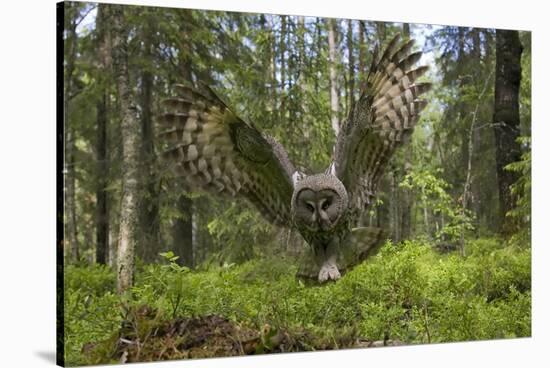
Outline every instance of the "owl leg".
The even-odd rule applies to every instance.
[[[321,266],[318,276],[319,282],[324,282],[328,280],[338,280],[341,276],[336,263],[337,257],[337,246],[336,241],[332,240],[326,247],[318,247],[321,248],[317,255],[318,262]]]

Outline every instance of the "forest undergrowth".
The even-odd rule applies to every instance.
[[[106,266],[68,266],[65,271],[65,352],[67,365],[97,364],[281,352],[306,351],[387,345],[418,344],[526,337],[531,335],[531,249],[529,245],[513,244],[493,238],[468,241],[464,258],[456,252],[442,253],[424,241],[407,241],[396,244],[389,242],[383,246],[378,254],[345,274],[339,281],[320,286],[295,277],[297,266],[291,258],[279,257],[257,259],[238,265],[232,264],[193,270],[178,265],[170,252],[163,254],[161,263],[137,265],[135,285],[125,296],[117,296],[115,272]]]

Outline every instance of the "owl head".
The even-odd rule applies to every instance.
[[[327,174],[318,174],[316,175],[307,176],[296,183],[292,199],[291,210],[294,223],[299,227],[308,229],[312,231],[329,231],[336,226],[339,221],[346,210],[348,205],[348,197],[347,192],[343,184],[337,177]]]

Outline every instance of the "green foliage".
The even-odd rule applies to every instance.
[[[65,358],[68,365],[82,364],[81,350],[91,343],[109,338],[119,327],[122,320],[120,314],[120,297],[116,295],[115,274],[112,270],[104,266],[91,266],[85,267],[67,266],[65,270],[65,285],[64,300]]]
[[[531,136],[531,91],[532,87],[531,66],[531,32],[520,32],[520,40],[523,47],[521,63],[521,70],[522,72],[519,98],[520,108],[520,114],[521,134],[527,136]]]
[[[65,266],[65,277],[64,281],[66,290],[80,290],[90,294],[101,295],[107,292],[115,289],[116,283],[116,277],[110,268],[104,265],[95,264],[85,267],[81,267],[70,265]]]
[[[263,218],[257,210],[248,206],[237,203],[231,203],[220,215],[213,218],[207,225],[209,233],[212,236],[219,247],[220,251],[214,254],[211,258],[228,262],[241,262],[252,259],[255,255],[262,254],[253,246],[255,245],[262,250],[269,249],[269,245],[273,245],[275,236],[274,228]]]
[[[519,143],[526,148],[525,152],[522,154],[521,161],[515,162],[510,164],[505,167],[506,170],[516,173],[519,178],[510,188],[512,194],[515,200],[515,207],[505,215],[514,221],[517,231],[511,241],[523,243],[530,242],[531,232],[531,141],[530,137],[519,137]]]
[[[173,318],[178,312],[184,297],[189,297],[189,295],[185,295],[186,287],[183,282],[184,278],[181,276],[191,271],[188,267],[178,265],[176,261],[179,257],[174,255],[172,251],[159,254],[165,259],[166,264],[151,266],[144,266],[144,270],[140,275],[142,279],[134,286],[132,291],[137,300],[143,300],[150,304],[154,304],[150,297],[162,297],[150,289],[156,286],[166,291],[161,295],[170,305],[170,312]]]
[[[283,257],[256,259],[240,265],[229,264],[204,271],[193,271],[176,265],[173,253],[164,253],[165,264],[147,265],[138,273],[131,300],[124,302],[133,305],[147,305],[159,310],[165,318],[217,315],[260,329],[267,324],[275,329],[303,334],[304,330],[323,341],[340,342],[345,336],[371,340],[388,338],[410,344],[418,343],[460,341],[527,336],[531,334],[530,247],[509,246],[496,239],[481,239],[468,244],[466,258],[456,255],[442,256],[432,250],[431,244],[418,242],[387,243],[376,256],[347,273],[337,282],[322,286],[311,285],[295,277],[297,266]],[[115,277],[110,270],[99,268],[88,270],[70,267],[65,278],[69,280],[66,297],[66,325],[69,363],[82,363],[78,353],[84,343],[105,340],[117,330],[121,312],[117,306],[123,302],[113,295],[114,288],[106,292],[105,276]],[[99,289],[90,293],[90,284]]]
[[[485,264],[485,268],[478,270],[478,280],[476,292],[486,295],[488,299],[493,300],[505,298],[510,293],[512,289],[522,292],[530,291],[531,285],[531,250],[528,243],[519,245],[508,246],[507,243],[496,239],[480,239],[469,243],[468,254],[472,257],[466,261],[473,262],[472,259],[478,261],[482,264]]]
[[[404,179],[400,186],[408,189],[415,190],[423,207],[429,209],[434,216],[438,216],[445,219],[444,225],[436,232],[436,237],[439,241],[443,239],[450,240],[457,240],[463,232],[474,230],[472,223],[473,219],[472,211],[464,210],[458,202],[454,200],[448,192],[450,185],[443,179],[435,175],[442,173],[441,170],[436,170],[435,174],[427,170],[421,170],[419,171],[411,171]]]

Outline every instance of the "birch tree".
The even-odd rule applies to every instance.
[[[128,36],[127,23],[125,19],[125,12],[123,6],[113,6],[112,20],[113,40],[113,71],[117,89],[117,93],[121,122],[122,146],[122,196],[121,200],[119,238],[117,261],[117,289],[120,294],[132,286],[134,269],[134,256],[137,240],[138,214],[138,167],[140,144],[140,126],[136,114],[136,108],[134,104],[134,98],[130,82],[128,66]]]

